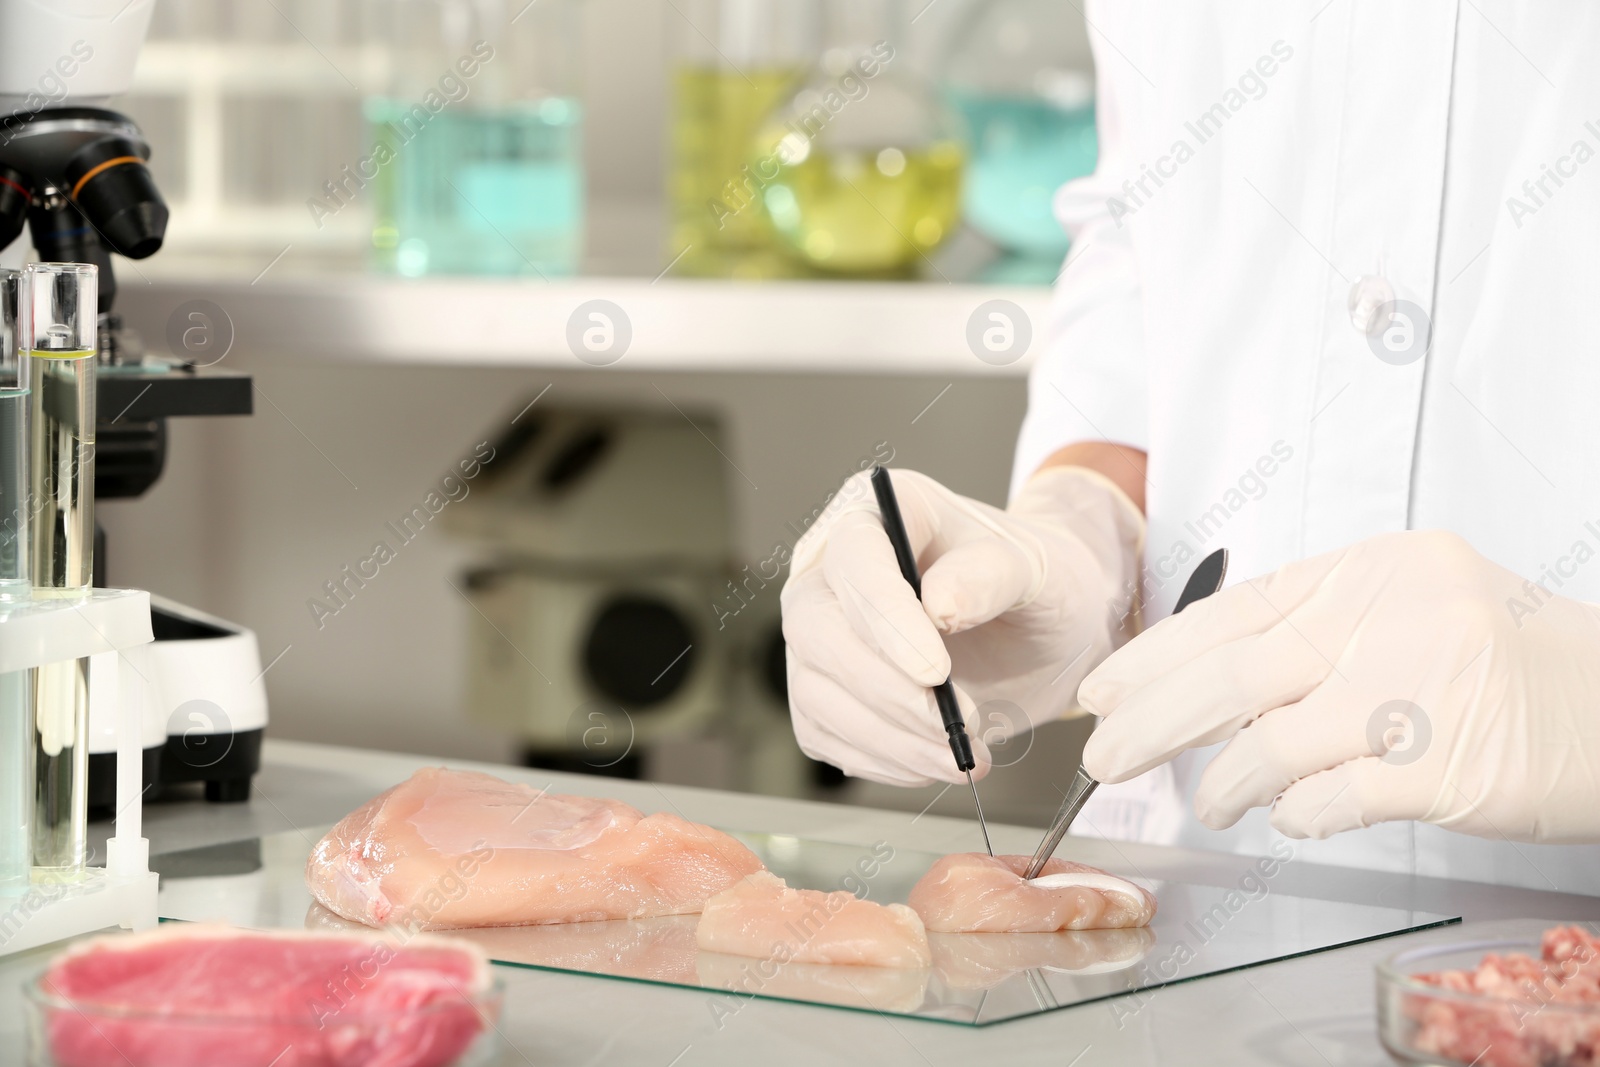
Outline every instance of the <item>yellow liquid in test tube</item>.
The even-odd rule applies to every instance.
[[[31,500],[34,526],[33,579],[35,597],[73,597],[87,594],[92,583],[94,521],[93,510],[95,426],[95,352],[91,350],[31,350],[33,447]],[[86,860],[87,788],[88,659],[43,665],[34,671],[35,771],[33,826],[34,881],[71,881],[81,878]]]
[[[94,520],[93,499],[95,427],[95,352],[91,350],[53,351],[31,350],[33,442],[31,504],[34,510],[34,548],[32,578],[35,596],[81,596],[92,584]]]

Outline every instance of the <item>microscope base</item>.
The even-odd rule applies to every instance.
[[[264,728],[206,736],[201,740],[194,735],[169,737],[161,758],[159,780],[162,786],[188,782],[204,782],[206,800],[215,803],[239,803],[249,800],[252,778],[259,771]]]

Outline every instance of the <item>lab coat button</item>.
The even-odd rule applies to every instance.
[[[1358,332],[1371,336],[1376,334],[1388,322],[1388,317],[1380,312],[1395,301],[1395,294],[1392,286],[1387,279],[1378,276],[1366,275],[1358,279],[1351,287],[1348,298],[1348,308],[1352,324]]]

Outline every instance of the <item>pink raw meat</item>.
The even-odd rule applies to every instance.
[[[1576,1009],[1600,1009],[1600,939],[1578,926],[1554,927],[1543,934],[1540,960],[1521,954],[1487,954],[1477,968],[1416,975],[1416,980],[1448,990],[1490,998],[1504,1003],[1451,1002],[1414,996],[1407,999],[1406,1012],[1419,1024],[1410,1044],[1418,1050],[1485,1067],[1597,1067],[1600,1063],[1600,1013]]]
[[[481,773],[432,768],[420,771],[341,820],[316,846],[307,863],[307,881],[314,898],[334,913],[359,923],[425,929],[523,925],[623,919],[699,912],[708,898],[763,866],[753,852],[725,833],[666,813],[647,816],[619,801],[552,794]]]
[[[1135,884],[1086,865],[1051,858],[1037,881],[1022,879],[1031,857],[962,853],[940,858],[910,891],[909,904],[918,913],[929,931],[948,933],[989,932],[1040,932],[1126,928],[1148,925],[1156,910],[1155,897]]]
[[[184,924],[133,935],[104,936],[76,944],[55,960],[39,981],[52,1064],[56,1067],[438,1067],[455,1062],[492,1022],[479,1013],[494,1009],[484,998],[492,983],[487,960],[475,946],[449,938],[420,934],[403,943],[370,933],[257,932]]]
[[[789,888],[780,878],[762,870],[708,901],[697,929],[697,943],[702,950],[787,963],[839,964],[899,968],[924,968],[931,963],[931,954],[922,922],[910,908],[900,904],[883,905],[860,899],[848,891],[827,892]]]

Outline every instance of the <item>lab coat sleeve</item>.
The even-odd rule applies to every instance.
[[[1066,183],[1055,195],[1055,215],[1071,237],[1071,250],[1054,290],[1049,319],[1043,331],[1044,349],[1030,374],[1028,407],[1015,453],[1011,492],[1012,497],[1045,459],[1064,446],[1081,441],[1105,440],[1147,450],[1147,395],[1138,262],[1130,236],[1131,218],[1114,219],[1107,201],[1122,194],[1120,186],[1126,176],[1137,171],[1128,134],[1135,128],[1139,74],[1092,28],[1097,72],[1097,127],[1100,155],[1094,174]],[[1116,40],[1137,39],[1138,28],[1113,4],[1089,4],[1088,19]]]

